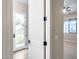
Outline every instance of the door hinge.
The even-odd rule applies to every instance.
[[[43,45],[46,46],[47,46],[47,41],[44,41]]]
[[[44,17],[44,21],[47,21],[47,17]]]

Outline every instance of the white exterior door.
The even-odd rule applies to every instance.
[[[44,15],[44,7],[43,9],[44,4],[44,0],[30,0],[28,1],[29,3],[28,2],[29,10],[29,38],[30,42],[29,47],[29,59],[44,59],[44,49],[42,48],[44,48],[43,44],[44,38],[44,23],[43,19]]]

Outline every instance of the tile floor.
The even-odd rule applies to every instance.
[[[14,53],[13,58],[14,59],[28,59],[28,49],[23,49],[25,50],[22,50],[18,52]]]
[[[77,43],[67,42],[65,42],[64,45],[64,59],[77,59]]]
[[[64,59],[77,59],[77,44],[76,43],[66,42],[64,44]],[[26,49],[15,53],[14,56],[14,58],[12,59],[28,59],[28,50]]]

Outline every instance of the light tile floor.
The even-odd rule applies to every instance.
[[[64,59],[77,59],[77,44],[76,43],[66,42],[64,44]],[[28,50],[26,49],[15,53],[13,57],[15,57],[12,59],[28,59]]]
[[[28,49],[23,49],[25,50],[22,50],[18,52],[14,53],[13,58],[14,59],[28,59]]]
[[[64,59],[77,59],[77,43],[67,42],[65,42],[64,45]]]

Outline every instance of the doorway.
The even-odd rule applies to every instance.
[[[21,49],[28,48],[28,43],[27,45],[28,37],[28,14],[27,10],[28,12],[28,7],[27,0],[13,0],[13,38],[14,36],[13,41],[13,50],[16,51]],[[25,4],[25,2],[26,2],[26,3]]]
[[[13,18],[14,22],[13,20],[14,24],[13,22],[14,25],[13,26],[14,32],[13,30],[14,36],[14,40],[13,38],[14,43],[12,44],[14,44],[13,48],[14,46],[14,51],[16,51],[14,54],[14,59],[18,58],[18,55],[23,57],[20,58],[28,58],[29,56],[29,59],[43,59],[44,57],[44,0],[29,0],[29,2],[26,0],[14,0],[13,4],[14,3],[13,7],[14,5],[13,12],[14,10],[13,14],[14,20]],[[49,57],[50,55],[50,45],[49,40],[50,42],[49,38],[50,40],[50,33],[49,35],[50,29],[47,29],[48,28],[50,28],[50,20],[48,20],[47,25],[48,23],[47,28],[46,26],[47,32],[46,31],[47,36],[47,38],[46,36],[48,44],[46,49],[48,54],[45,55],[47,55],[46,58],[51,58]],[[45,16],[49,17],[46,19],[50,19],[49,12],[50,12],[49,9],[50,4],[48,2],[47,5],[48,3],[47,10],[47,15]],[[50,2],[48,0],[46,1]],[[28,7],[29,4],[29,9]],[[29,41],[28,39],[29,37]],[[26,54],[25,52],[26,50]]]
[[[28,59],[28,48],[29,50],[28,41],[28,0],[13,0],[13,59]]]
[[[77,59],[77,0],[64,0],[64,11],[63,9],[64,17],[64,59]]]

